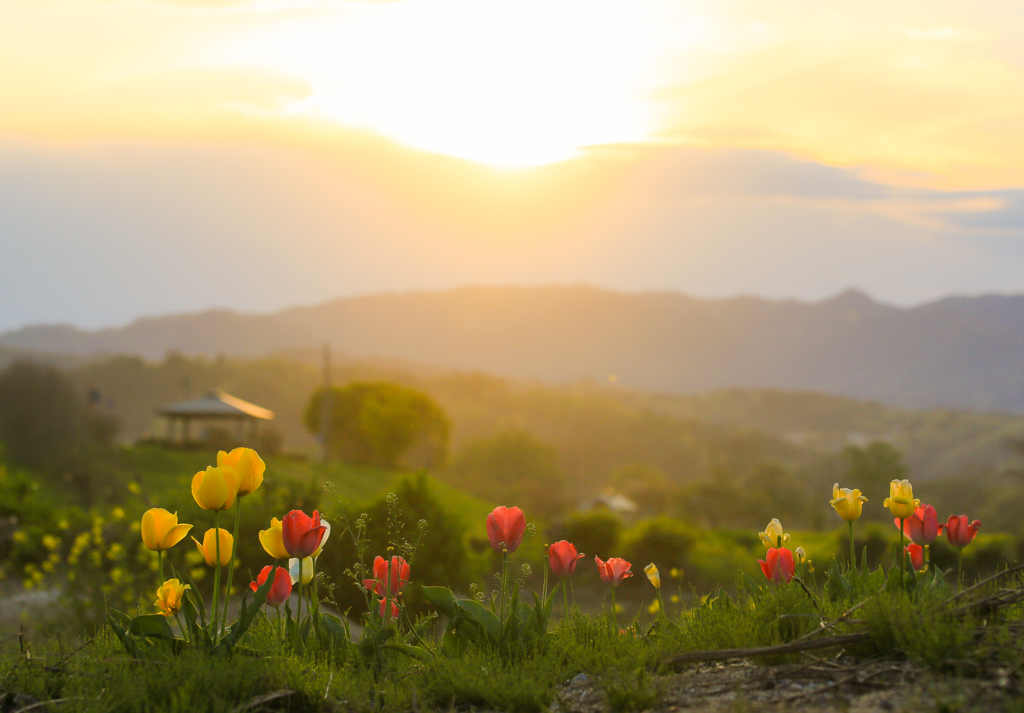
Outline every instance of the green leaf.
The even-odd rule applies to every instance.
[[[423,586],[420,590],[426,599],[442,614],[450,619],[457,615],[456,606],[457,601],[453,592],[448,587],[432,586]]]
[[[216,644],[210,653],[230,653],[231,649],[243,636],[262,607],[266,602],[268,594],[276,577],[268,576],[265,581],[256,591],[252,602],[247,604],[248,588],[244,593],[238,618],[230,627],[227,634]]]
[[[475,601],[471,600],[458,600],[456,604],[458,613],[464,617],[480,625],[486,633],[488,640],[494,645],[499,645],[502,639],[502,625],[497,616]]]
[[[423,661],[430,661],[431,657],[427,651],[418,646],[406,644],[384,644],[382,648],[399,652],[407,656]]]
[[[108,609],[107,619],[108,623],[115,634],[121,642],[130,656],[140,658],[141,654],[135,641],[127,634],[126,627],[130,623],[131,619],[125,614],[116,610]]]
[[[183,576],[189,587],[186,593],[186,598],[192,599],[199,616],[200,626],[205,631],[207,627],[207,614],[204,600],[195,583],[186,572]],[[182,577],[179,577],[172,566],[172,571],[181,581]]]
[[[138,616],[132,619],[128,628],[128,634],[143,638],[153,638],[171,640],[175,638],[165,616],[158,614]]]

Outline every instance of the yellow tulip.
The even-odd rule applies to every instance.
[[[229,466],[234,468],[238,474],[239,478],[238,496],[248,495],[260,487],[263,481],[266,465],[254,449],[238,447],[229,452],[219,451],[217,457],[217,467]]]
[[[192,536],[198,550],[203,554],[207,565],[214,566],[217,562],[217,545],[215,530],[211,528],[206,531],[202,544]],[[226,566],[232,559],[233,536],[226,530],[220,527],[216,532],[219,533],[220,545],[220,562],[221,566]]]
[[[148,549],[159,552],[169,549],[178,543],[193,527],[189,524],[178,524],[176,513],[172,514],[163,508],[151,508],[143,514],[141,522],[141,533],[144,544]]]
[[[853,522],[861,516],[862,512],[862,504],[869,500],[857,489],[840,488],[836,482],[833,489],[833,498],[829,503],[843,519],[849,522]]]
[[[172,616],[178,613],[182,606],[186,590],[191,588],[187,585],[183,585],[178,579],[168,579],[157,591],[157,599],[154,603],[160,610],[164,616]]]
[[[914,514],[914,510],[921,505],[921,501],[913,497],[912,486],[908,480],[899,480],[893,479],[890,484],[890,497],[883,502],[883,506],[888,508],[893,515],[897,518],[905,519]]]
[[[289,559],[289,554],[284,547],[283,540],[282,525],[281,521],[276,518],[272,518],[270,526],[267,530],[263,530],[259,532],[259,539],[265,550],[273,559]]]
[[[657,588],[661,588],[661,583],[659,570],[654,563],[651,563],[644,568],[644,571],[652,585]]]
[[[195,474],[191,486],[193,496],[198,505],[205,510],[219,511],[229,509],[233,504],[238,493],[239,483],[238,472],[231,466],[208,467],[208,468]]]
[[[781,547],[780,542],[784,544],[790,539],[790,535],[785,533],[781,524],[777,518],[773,518],[763,533],[758,534],[763,543],[768,549]]]
[[[313,580],[313,556],[304,558],[301,562],[301,568],[298,558],[289,558],[289,572],[292,584],[300,583],[300,577],[302,585],[307,585]]]

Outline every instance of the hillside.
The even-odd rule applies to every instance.
[[[368,360],[347,360],[334,363],[332,382],[383,379],[408,385],[431,394],[452,418],[452,451],[459,451],[467,442],[510,429],[526,429],[557,449],[561,468],[581,492],[600,484],[617,468],[643,462],[658,467],[677,483],[706,476],[717,467],[743,473],[765,462],[779,462],[796,469],[827,468],[821,460],[849,445],[864,445],[875,440],[887,440],[903,453],[914,478],[943,478],[1006,467],[1014,456],[1005,446],[1005,437],[1024,435],[1024,417],[963,411],[897,409],[877,403],[814,393],[765,390],[730,390],[697,395],[658,394],[602,385],[558,386]],[[310,452],[315,443],[301,424],[302,410],[322,377],[313,352],[286,359],[209,359],[173,356],[155,364],[133,356],[99,360],[68,372],[82,390],[99,390],[104,404],[122,423],[121,437],[130,441],[145,435],[163,436],[164,425],[154,414],[156,407],[218,387],[276,411],[274,426],[283,436],[286,451]]]
[[[673,293],[622,294],[585,287],[470,288],[441,292],[357,297],[265,315],[243,315],[222,311],[141,319],[125,327],[91,332],[60,326],[29,327],[0,335],[0,347],[68,354],[135,354],[158,360],[171,350],[190,355],[263,356],[284,350],[313,347],[325,342],[353,358],[381,357],[557,384],[610,380],[629,388],[674,393],[698,393],[729,388],[765,388],[818,391],[912,408],[961,407],[983,410],[1024,410],[1024,296],[952,297],[914,308],[892,308],[852,291],[821,302],[772,301],[748,297],[720,300],[700,300]]]

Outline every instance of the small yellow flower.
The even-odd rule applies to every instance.
[[[795,558],[797,564],[806,564],[809,572],[814,572],[811,559],[807,558],[804,548],[802,547],[797,547],[794,552]]]
[[[282,525],[281,521],[276,518],[272,518],[269,529],[259,531],[259,539],[265,550],[273,559],[289,559],[289,554],[284,547],[283,540]]]
[[[670,578],[676,579],[682,576],[682,571],[678,568],[674,567],[669,570]]]
[[[185,591],[191,587],[188,585],[184,585],[177,579],[168,579],[157,591],[157,599],[154,603],[160,610],[164,616],[172,616],[178,613],[182,606]]]
[[[42,542],[45,548],[49,550],[53,550],[57,548],[61,543],[60,539],[51,535],[47,535],[42,538]]]
[[[208,566],[214,566],[217,562],[217,533],[219,533],[220,547],[220,566],[227,566],[232,560],[233,537],[227,530],[220,528],[215,531],[212,527],[206,531],[202,545],[193,537],[196,547],[203,556]]]
[[[262,484],[266,467],[264,462],[253,448],[234,448],[230,453],[219,451],[217,457],[217,467],[229,466],[235,469],[239,477],[238,496],[243,496],[254,492]]]
[[[674,594],[670,596],[670,601],[674,603],[678,603],[680,601],[680,597],[676,594]]]
[[[125,515],[125,511],[120,507],[114,507],[111,512],[112,516],[114,520],[119,520],[123,519]]]
[[[193,478],[191,488],[194,499],[199,506],[206,510],[220,511],[228,509],[233,505],[238,493],[240,479],[237,471],[232,466],[209,467],[204,471],[197,472]]]
[[[189,531],[193,526],[189,524],[178,524],[177,513],[173,514],[162,508],[152,508],[144,513],[141,523],[141,533],[143,541],[146,547],[154,551],[164,551],[176,545]]]
[[[777,518],[773,518],[763,533],[758,533],[762,542],[768,549],[781,547],[790,539],[790,535],[785,533],[781,524]]]
[[[139,494],[141,491],[139,484],[133,481],[128,484],[128,489],[131,493],[135,494]]]
[[[897,518],[905,519],[913,515],[915,509],[921,505],[921,500],[913,498],[913,493],[912,486],[908,480],[899,480],[893,479],[890,484],[890,497],[883,502],[883,506],[888,508],[893,515]]]
[[[18,530],[14,532],[13,537],[14,541],[18,543],[25,543],[28,539],[27,534],[22,530]]]
[[[651,614],[655,614],[659,612],[661,608],[660,603],[657,599],[652,602],[652,604],[648,606],[648,612]]]
[[[829,503],[843,519],[850,522],[857,520],[862,515],[862,504],[869,500],[857,489],[840,488],[836,482],[833,489],[833,498]]]
[[[654,563],[651,563],[644,568],[644,571],[652,585],[657,588],[661,588],[661,583],[659,570]]]

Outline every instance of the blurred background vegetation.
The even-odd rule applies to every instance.
[[[292,508],[320,509],[336,528],[321,561],[341,608],[359,608],[364,600],[349,577],[357,554],[341,523],[366,518],[370,559],[395,541],[419,541],[408,602],[419,609],[418,585],[448,584],[461,591],[490,590],[497,561],[487,544],[483,520],[494,504],[520,505],[538,531],[519,556],[534,571],[529,583],[540,588],[544,543],[569,538],[586,554],[572,585],[581,604],[597,607],[604,592],[591,563],[594,555],[626,557],[638,573],[648,561],[660,565],[673,607],[717,586],[733,587],[739,572],[759,576],[756,559],[764,554],[756,533],[775,516],[813,559],[819,577],[831,556],[847,556],[846,528],[828,506],[833,482],[861,489],[870,500],[857,527],[858,545],[882,561],[899,534],[881,504],[892,478],[911,477],[916,495],[937,508],[941,519],[960,512],[983,521],[982,535],[965,552],[965,570],[977,574],[1019,557],[1024,549],[1024,420],[1014,415],[960,411],[911,411],[818,394],[755,390],[676,397],[590,384],[556,387],[392,363],[340,361],[331,373],[329,463],[319,461],[316,437],[323,412],[322,374],[312,354],[294,353],[271,359],[188,359],[173,353],[158,364],[124,356],[57,366],[20,360],[0,371],[0,604],[0,625],[10,625],[27,610],[53,625],[98,621],[105,603],[125,610],[152,600],[157,560],[142,547],[137,525],[142,512],[155,505],[176,512],[199,539],[213,520],[194,504],[188,486],[193,473],[215,462],[216,450],[242,445],[256,447],[268,463],[264,486],[243,503],[235,588],[243,587],[267,561],[255,533]],[[277,412],[275,421],[249,440],[223,429],[207,428],[187,447],[166,442],[156,408],[219,388]],[[207,587],[210,579],[195,547],[187,540],[170,552],[169,563]],[[640,608],[651,595],[638,578],[622,588],[619,602]],[[397,493],[401,532],[388,531],[387,493]],[[943,539],[933,547],[933,561],[946,568],[956,561]]]

